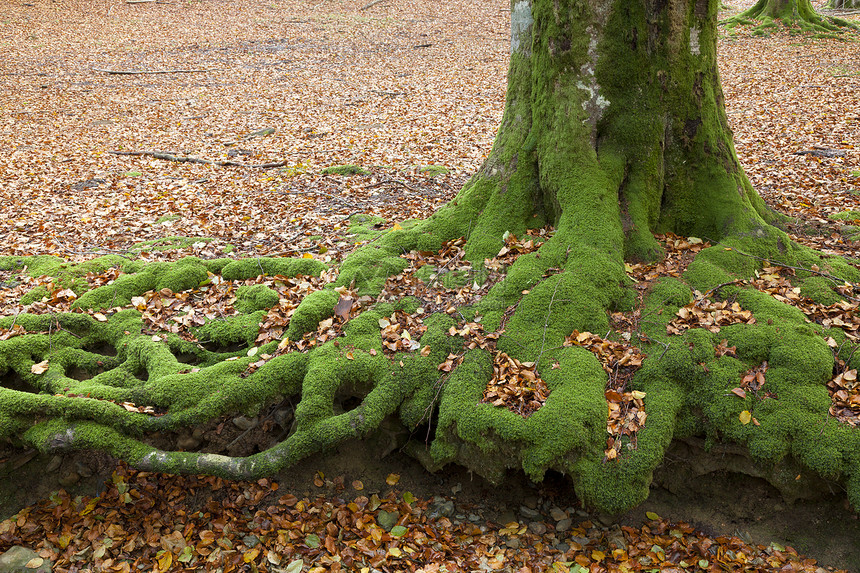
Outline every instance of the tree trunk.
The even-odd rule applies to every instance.
[[[727,20],[728,26],[750,23],[751,20],[761,21],[759,31],[776,26],[775,19],[787,25],[795,25],[806,31],[817,32],[837,32],[842,27],[857,27],[846,20],[835,18],[823,18],[817,13],[809,0],[759,0],[756,4],[747,10],[736,16]],[[831,2],[844,3],[858,2],[856,0],[831,0]]]
[[[860,8],[860,0],[829,0],[825,7],[831,9],[856,9]]]
[[[664,232],[720,238],[731,232],[749,232],[773,217],[747,181],[737,161],[725,113],[716,60],[716,14],[719,2],[706,0],[554,2],[547,0],[520,0],[512,3],[512,52],[506,108],[496,143],[484,167],[458,198],[457,205],[483,203],[474,215],[469,257],[476,260],[497,253],[504,230],[522,234],[525,228],[551,224],[575,234],[571,239],[629,260],[651,260],[661,256],[653,232]]]

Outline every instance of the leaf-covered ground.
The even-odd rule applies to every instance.
[[[488,153],[503,110],[509,36],[507,2],[362,2],[234,1],[225,10],[206,2],[39,1],[6,6],[0,20],[0,109],[0,255],[53,254],[80,262],[107,253],[152,260],[197,256],[297,255],[335,262],[372,235],[350,234],[350,216],[371,214],[378,230],[426,216],[450,199]],[[319,475],[320,496],[285,493],[274,482],[238,484],[211,479],[149,475],[120,467],[102,499],[73,499],[62,492],[0,525],[0,549],[17,543],[36,548],[62,570],[298,570],[363,570],[495,570],[707,570],[817,570],[815,563],[782,546],[754,547],[728,533],[707,536],[656,518],[636,528],[608,530],[592,524],[573,507],[555,507],[517,524],[492,521],[477,509],[461,518],[439,510],[446,500],[410,499],[392,482],[392,494],[363,495],[361,485]],[[860,222],[860,58],[857,43],[780,33],[762,39],[738,28],[720,40],[721,74],[738,154],[754,186],[772,206],[799,219],[794,228],[798,240],[828,252],[855,257]],[[634,347],[575,332],[567,342],[592,349],[610,373],[607,459],[647,420],[638,395],[624,390],[626,371],[640,361]],[[154,336],[169,329],[182,334],[207,312],[231,313],[232,284],[189,293],[150,293],[131,304],[141,310]],[[789,283],[793,268],[767,267],[751,285],[797,305],[815,322],[842,327],[853,341],[859,335],[855,302],[827,308],[804,299]],[[750,320],[743,309],[703,299],[681,311],[669,328],[709,327]],[[860,388],[854,370],[843,370],[831,380],[832,414],[852,425],[860,423]],[[628,268],[644,289],[656,277],[679,273],[699,244],[677,237],[663,237],[670,256],[661,265]],[[386,285],[385,295],[401,296],[427,286],[410,279],[420,265],[458,271],[459,245],[452,244],[433,261],[420,260]],[[501,384],[488,388],[485,400],[527,413],[540,405],[542,391]],[[0,275],[0,285],[13,278],[29,290],[41,284],[49,295],[29,311],[54,312],[68,308],[74,295],[39,279]],[[412,343],[421,312],[379,321],[394,351]],[[739,379],[735,395],[767,398],[765,362]],[[500,356],[495,362],[496,379],[534,380],[533,366]],[[276,339],[290,309],[282,306],[266,316],[258,343]],[[20,285],[0,289],[0,316],[20,312]],[[528,237],[512,238],[499,260],[529,250]],[[335,320],[295,347],[338,336]],[[494,342],[473,324],[458,333],[483,346]],[[465,288],[436,293],[441,311],[449,298],[480,295]],[[633,336],[639,316],[617,316],[614,327]],[[280,284],[286,298],[317,286]],[[356,165],[354,176],[324,172],[339,165]],[[94,274],[94,286],[112,278]]]

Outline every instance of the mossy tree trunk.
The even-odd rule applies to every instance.
[[[716,59],[716,14],[719,2],[705,0],[554,2],[546,0],[521,1],[512,3],[512,52],[506,108],[496,143],[484,167],[450,208],[456,212],[472,208],[470,249],[473,260],[496,253],[504,230],[520,233],[526,228],[550,224],[557,226],[567,238],[618,260],[651,260],[661,255],[652,232],[672,232],[718,238],[732,232],[747,232],[773,217],[749,184],[738,164],[725,112]]]
[[[825,7],[833,9],[853,9],[860,8],[860,0],[829,0]]]

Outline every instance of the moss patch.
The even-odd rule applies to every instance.
[[[324,175],[339,175],[343,176],[364,175],[368,175],[371,173],[358,165],[347,164],[349,165],[338,165],[325,168],[320,172]]]

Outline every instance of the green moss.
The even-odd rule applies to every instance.
[[[43,298],[47,297],[51,294],[46,287],[40,286],[34,288],[20,298],[20,305],[27,305],[33,302],[41,301]]]
[[[339,175],[343,176],[364,175],[368,175],[371,173],[358,165],[338,165],[325,168],[320,172],[324,175]]]
[[[419,172],[430,177],[435,177],[439,175],[447,174],[451,171],[447,167],[439,165],[428,165],[422,166],[419,170]]]
[[[266,312],[261,310],[249,314],[245,314],[211,320],[197,329],[196,335],[198,339],[204,342],[212,342],[223,348],[228,349],[236,344],[244,347],[252,346],[259,332],[259,325]]]
[[[279,300],[279,296],[277,292],[265,285],[242,285],[236,292],[236,300],[233,306],[242,313],[250,313],[260,310],[267,310],[277,305]]]
[[[261,257],[255,258],[235,260],[223,266],[221,270],[222,277],[228,280],[243,280],[252,278],[262,275],[274,276],[279,275],[290,277],[301,275],[318,276],[327,267],[323,262],[314,259],[300,258],[277,258]]]

